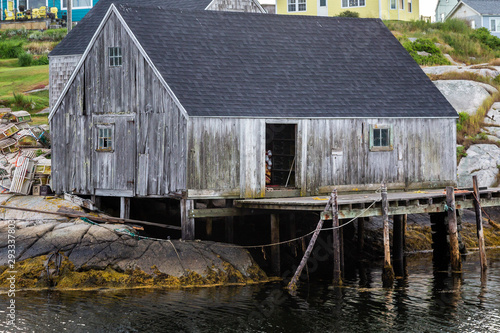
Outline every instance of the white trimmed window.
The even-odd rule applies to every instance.
[[[342,0],[342,8],[358,7],[362,7],[366,6],[366,0]]]
[[[400,0],[400,8],[398,9],[404,10],[405,6],[405,1],[407,0]]]
[[[301,12],[306,11],[306,0],[288,0],[288,12]]]
[[[490,21],[490,31],[495,32],[499,32],[500,30],[500,17],[498,18],[491,18]]]
[[[397,3],[396,0],[390,0],[390,8],[391,10],[395,10],[396,8]]]
[[[92,8],[93,2],[92,4],[92,0],[72,0],[72,9],[79,9]],[[67,10],[67,0],[61,0],[61,9],[63,10]]]
[[[411,13],[412,13],[412,0],[408,0],[408,12]]]
[[[113,151],[113,144],[114,140],[113,133],[113,125],[111,124],[109,125],[97,125],[97,145],[96,150],[98,151],[102,151],[109,152]]]
[[[121,47],[109,47],[108,50],[109,61],[109,65],[110,67],[114,67],[121,66],[122,64],[122,54]]]
[[[393,133],[391,125],[370,125],[370,151],[387,151],[393,149]]]

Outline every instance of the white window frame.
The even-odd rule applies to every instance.
[[[366,0],[341,0],[341,8],[353,8],[366,7]],[[351,6],[350,1],[356,1],[357,3],[357,5],[352,5]],[[363,4],[360,3],[363,2]]]
[[[114,46],[112,47],[108,47],[108,63],[109,67],[121,67],[123,64],[123,55],[122,48],[119,46]],[[119,51],[119,54],[111,53],[118,51]],[[119,65],[118,63],[119,60]]]
[[[402,6],[398,9],[403,10],[405,9],[405,1],[407,0],[400,0],[400,4]]]
[[[30,0],[26,0],[26,4],[25,9],[26,10],[34,8],[40,8],[38,7],[32,7],[28,4],[30,4]],[[44,6],[48,8],[49,7],[48,4],[48,0],[45,0],[45,4]],[[19,12],[19,7],[20,3],[21,2],[17,1],[17,9]],[[48,13],[48,10],[47,11]]]
[[[411,13],[412,13],[412,0],[408,0],[408,12]]]
[[[499,32],[500,30],[499,28],[500,24],[500,18],[494,17],[496,18],[490,18],[490,25],[489,30],[492,32]]]
[[[397,0],[390,0],[390,5],[389,5],[391,10],[396,10],[397,8]]]
[[[307,4],[306,0],[288,0],[287,3],[287,12],[306,12],[307,10]],[[303,6],[304,9],[299,9],[302,4]],[[293,6],[294,9],[290,10],[290,6]]]
[[[114,132],[115,134],[114,128],[114,124],[97,124],[96,127],[96,147],[95,147],[97,152],[112,152],[114,151],[115,141]],[[102,141],[100,140],[105,138],[109,138],[110,147],[104,147],[104,142],[106,141]],[[104,130],[112,131],[109,133],[107,137],[102,136]]]
[[[90,2],[90,6],[80,6],[78,7],[73,4],[72,9],[72,10],[79,9],[88,9],[93,7],[93,0],[89,0]],[[60,0],[61,11],[62,10],[68,10],[66,9],[68,8],[63,6],[64,2],[64,0]],[[75,0],[70,0],[72,1],[74,1]]]
[[[370,125],[369,130],[369,147],[370,151],[376,152],[377,151],[392,151],[393,149],[393,126],[391,125],[380,125],[376,124],[378,125]],[[375,146],[374,137],[374,131],[377,130],[388,130],[388,145],[382,146]]]

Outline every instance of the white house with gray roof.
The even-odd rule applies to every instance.
[[[471,24],[471,27],[476,28],[486,27],[492,35],[500,37],[500,0],[462,0],[453,8],[447,16],[446,19],[452,18],[468,20]]]

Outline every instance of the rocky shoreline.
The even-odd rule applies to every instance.
[[[133,228],[119,224],[106,224],[98,225],[88,220],[76,219],[65,221],[56,221],[51,215],[37,216],[26,216],[25,212],[4,210],[0,226],[0,272],[0,289],[8,289],[11,283],[11,272],[15,271],[16,289],[43,289],[47,288],[66,289],[121,288],[148,287],[179,287],[260,283],[270,280],[254,261],[246,250],[227,244],[211,242],[150,239],[136,235]],[[28,205],[32,208],[49,205],[40,197],[10,197],[9,205]],[[79,207],[61,199],[49,199],[51,207],[81,210]],[[10,243],[8,235],[12,235]],[[15,266],[10,266],[15,260]]]

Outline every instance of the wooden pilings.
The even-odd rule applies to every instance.
[[[342,274],[341,244],[340,231],[339,227],[338,210],[337,194],[337,190],[333,191],[332,213],[333,220],[332,224],[333,230],[332,229],[333,237],[333,285],[342,285],[342,279],[341,272]]]
[[[318,222],[317,226],[312,236],[308,246],[294,275],[286,288],[292,291],[296,289],[297,282],[303,270],[314,247],[316,241],[322,228],[324,220],[320,218]],[[336,196],[336,189],[331,195],[329,200],[326,205],[323,212],[328,212],[332,207],[334,192]]]
[[[194,218],[189,217],[189,210],[194,209],[194,200],[184,199],[180,200],[181,224],[181,234],[182,240],[194,240],[195,236],[195,223]]]
[[[451,263],[452,271],[461,271],[461,260],[460,256],[458,239],[457,220],[455,209],[455,200],[454,189],[451,185],[446,188],[446,200],[447,206],[448,226],[449,240],[450,250],[450,259]]]
[[[280,274],[280,245],[271,246],[271,260],[273,273],[277,276],[281,275]],[[279,214],[271,214],[271,242],[272,244],[280,242],[279,223]]]
[[[129,219],[130,217],[130,200],[132,200],[128,197],[120,197],[120,218],[125,219]]]
[[[476,175],[473,175],[474,205],[476,216],[476,222],[478,242],[480,255],[480,263],[482,271],[485,271],[487,268],[487,261],[485,249],[483,229],[482,226],[482,214],[479,199],[480,197],[478,184]]]
[[[393,215],[393,257],[395,276],[400,277],[404,276],[404,269],[403,265],[404,261],[404,250],[405,228],[405,221],[406,215]]]
[[[382,278],[384,287],[389,287],[393,285],[394,279],[394,272],[391,263],[390,245],[389,232],[388,204],[387,193],[387,188],[385,184],[382,184],[381,196],[382,198],[382,206],[383,228],[384,256],[384,262]]]
[[[233,243],[234,241],[234,217],[232,216],[229,216],[225,217],[225,239],[227,243]],[[232,208],[233,206],[233,200],[226,200],[225,207],[228,208]]]

